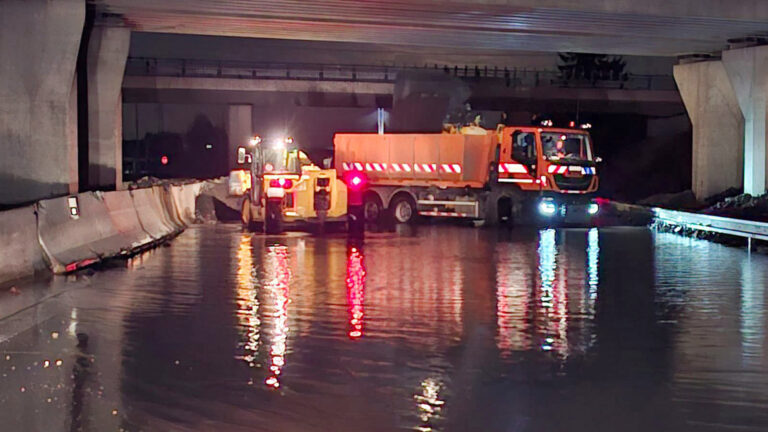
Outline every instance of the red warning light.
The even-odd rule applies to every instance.
[[[161,158],[161,164],[163,165],[167,165],[169,161],[168,157],[165,155],[164,154]]]

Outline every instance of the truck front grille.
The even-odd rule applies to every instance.
[[[593,175],[585,175],[581,177],[567,177],[563,175],[558,174],[554,176],[555,183],[558,187],[563,190],[573,190],[582,191],[588,189],[592,181]]]

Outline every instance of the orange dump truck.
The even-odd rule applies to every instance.
[[[375,222],[388,211],[398,223],[410,222],[415,216],[456,217],[495,222],[529,221],[529,215],[546,221],[587,222],[600,210],[590,196],[598,187],[596,163],[599,159],[594,156],[590,137],[586,130],[513,126],[491,131],[473,127],[462,129],[462,133],[397,134],[335,134],[335,169],[342,173],[363,172],[368,178],[367,188],[363,196],[363,214],[367,222]]]

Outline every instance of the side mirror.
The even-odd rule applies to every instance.
[[[246,159],[246,149],[243,147],[238,147],[237,152],[237,164],[241,164],[245,163]]]
[[[595,160],[596,163],[602,163],[603,161],[604,160],[600,157],[596,157]]]
[[[324,159],[323,160],[323,168],[326,169],[330,169],[332,166],[332,158],[326,158]]]
[[[245,157],[245,163],[248,164],[252,164],[252,155],[248,154],[246,154]]]

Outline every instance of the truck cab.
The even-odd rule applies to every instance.
[[[536,208],[539,217],[546,219],[558,219],[569,221],[586,220],[598,212],[597,204],[592,201],[591,195],[598,190],[597,164],[600,160],[594,154],[590,135],[586,130],[546,127],[529,127],[512,126],[499,129],[499,148],[498,183],[516,184],[523,191],[539,192]]]

